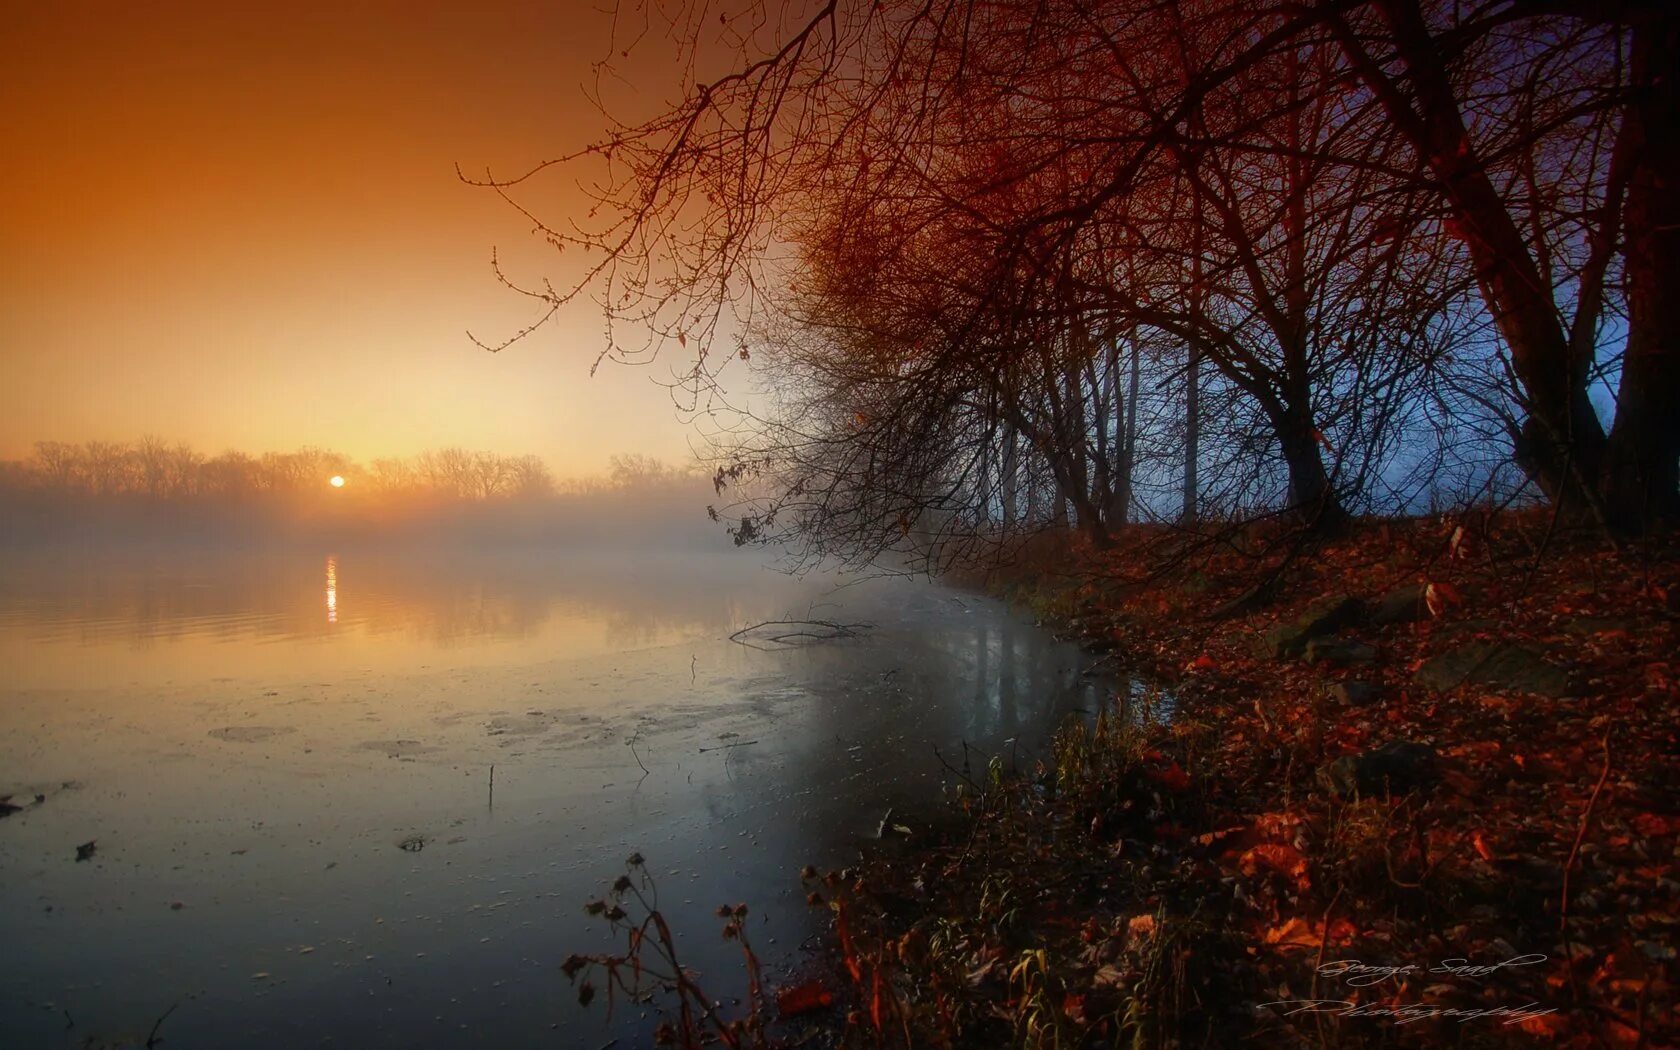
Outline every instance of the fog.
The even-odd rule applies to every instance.
[[[302,1046],[333,1040],[392,1048],[445,1042],[465,1030],[487,1045],[541,1045],[561,1026],[581,1045],[646,1044],[655,1013],[580,1011],[557,969],[569,953],[608,946],[581,904],[601,894],[633,850],[650,858],[686,954],[724,995],[740,994],[740,973],[711,916],[721,900],[751,902],[755,944],[776,981],[788,977],[817,924],[797,875],[804,863],[845,864],[890,811],[911,821],[939,798],[942,754],[1008,752],[1030,762],[1063,718],[1101,703],[1109,684],[1082,672],[1085,657],[992,601],[909,580],[777,573],[703,519],[690,547],[691,485],[660,486],[456,506],[404,519],[299,517],[244,530],[197,507],[222,543],[188,542],[165,528],[182,502],[105,501],[71,544],[46,542],[47,530],[0,550],[0,794],[26,804],[0,826],[0,935],[14,949],[0,965],[9,996],[0,1024],[21,1046],[110,1041],[147,1029],[174,1005],[162,1033],[183,1045]],[[748,647],[730,636],[762,620],[804,617],[869,625],[846,638]],[[116,535],[169,542],[91,542]]]
[[[538,458],[444,448],[405,460],[381,459],[365,466],[340,453],[310,448],[284,454],[204,456],[189,448],[145,438],[133,444],[41,442],[29,459],[0,464],[0,543],[15,547],[70,541],[92,546],[137,544],[199,550],[214,547],[312,550],[443,546],[461,549],[503,550],[517,548],[723,551],[732,546],[723,526],[709,519],[707,505],[716,498],[711,482],[695,469],[679,469],[645,457],[615,456],[607,476],[556,481]]]

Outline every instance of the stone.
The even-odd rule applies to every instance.
[[[1267,649],[1276,657],[1298,657],[1304,652],[1309,641],[1357,623],[1364,616],[1365,606],[1359,598],[1344,595],[1326,597],[1316,600],[1292,623],[1278,625],[1266,633],[1265,640]]]
[[[1571,619],[1561,624],[1564,633],[1580,637],[1589,637],[1607,635],[1630,635],[1639,630],[1640,621],[1632,617],[1600,616],[1585,616]]]
[[[1319,783],[1331,793],[1342,798],[1360,795],[1369,797],[1404,793],[1429,787],[1438,779],[1438,755],[1430,745],[1407,741],[1393,741],[1366,753],[1341,757],[1321,768],[1318,774]]]
[[[1363,707],[1375,702],[1378,696],[1378,690],[1371,684],[1359,681],[1342,681],[1334,684],[1330,691],[1331,698],[1342,705],[1350,707]]]
[[[1323,663],[1338,667],[1361,666],[1373,663],[1378,655],[1376,648],[1363,642],[1342,639],[1313,638],[1307,642],[1304,654],[1306,662],[1314,664]]]
[[[1419,684],[1438,692],[1449,691],[1465,684],[1483,686],[1499,691],[1524,692],[1560,699],[1569,693],[1568,672],[1544,660],[1544,654],[1533,647],[1510,642],[1474,641],[1445,651],[1431,658],[1418,668],[1414,678]]]
[[[1427,616],[1424,585],[1414,584],[1395,589],[1387,593],[1372,606],[1368,619],[1371,624],[1381,626],[1404,624],[1420,621]]]

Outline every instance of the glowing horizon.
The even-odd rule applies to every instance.
[[[530,322],[529,302],[497,284],[488,265],[493,245],[512,266],[555,263],[528,235],[527,224],[491,195],[459,184],[454,167],[514,169],[602,131],[580,87],[606,45],[607,15],[555,5],[463,9],[447,4],[184,4],[158,10],[111,3],[14,10],[1,46],[11,72],[0,87],[0,127],[20,161],[0,170],[0,282],[1,459],[23,458],[37,440],[128,441],[147,433],[207,450],[331,447],[364,462],[447,446],[541,456],[559,476],[597,475],[613,453],[639,453],[678,463],[690,458],[688,435],[662,386],[668,367],[588,369],[603,345],[599,316],[585,303],[536,338],[493,356],[472,346],[465,330],[498,337]],[[584,197],[562,181],[549,199],[563,209]]]

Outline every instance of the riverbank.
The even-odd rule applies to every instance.
[[[1171,689],[1172,718],[1136,701],[1064,730],[1050,755],[1029,769],[998,762],[951,769],[959,814],[950,824],[891,835],[854,870],[821,878],[812,900],[835,911],[841,984],[853,990],[848,1026],[863,1046],[877,1037],[918,1046],[1226,1045],[1257,1038],[1269,1045],[1514,1045],[1545,1038],[1581,1046],[1664,1046],[1680,1041],[1672,988],[1680,883],[1677,879],[1676,613],[1680,610],[1680,563],[1672,541],[1614,550],[1532,512],[1450,521],[1362,523],[1343,538],[1301,549],[1259,529],[1211,535],[1137,533],[1113,551],[1047,541],[985,584]]]

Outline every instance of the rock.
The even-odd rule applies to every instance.
[[[1356,794],[1368,797],[1403,793],[1432,785],[1437,778],[1437,753],[1427,744],[1405,741],[1393,741],[1365,754],[1342,756],[1319,770],[1318,780],[1325,789],[1338,797],[1347,798]]]
[[[1323,663],[1339,667],[1367,665],[1375,661],[1378,654],[1376,648],[1366,643],[1343,639],[1313,638],[1307,642],[1304,655],[1306,662],[1314,664]]]
[[[1600,635],[1628,635],[1638,631],[1641,621],[1632,617],[1603,616],[1605,617],[1587,616],[1574,618],[1563,623],[1562,628],[1565,633],[1581,637],[1588,637]]]
[[[1276,657],[1299,657],[1313,638],[1329,634],[1358,622],[1364,616],[1365,606],[1359,598],[1344,595],[1323,597],[1314,602],[1293,623],[1278,625],[1266,633],[1265,640],[1267,649]]]
[[[1436,691],[1449,691],[1465,684],[1484,686],[1497,690],[1532,693],[1551,698],[1560,698],[1569,694],[1568,672],[1547,662],[1542,652],[1532,647],[1509,642],[1475,641],[1441,652],[1420,666],[1414,677],[1419,684]]]
[[[46,796],[38,793],[33,796],[33,802],[27,805],[15,803],[12,795],[0,796],[0,818],[7,817],[32,806],[38,806],[44,803]]]
[[[1369,683],[1358,681],[1342,681],[1334,684],[1330,691],[1331,698],[1342,705],[1350,707],[1364,707],[1376,701],[1378,694],[1377,689]]]
[[[1374,625],[1385,626],[1416,622],[1426,618],[1425,587],[1419,583],[1398,588],[1389,592],[1377,601],[1369,613],[1369,622]]]
[[[1501,629],[1500,625],[1494,620],[1485,618],[1473,618],[1445,624],[1438,628],[1438,634],[1446,637],[1455,638],[1495,633]]]
[[[97,851],[97,845],[96,840],[90,840],[89,842],[76,846],[76,861],[81,862],[90,860]]]

